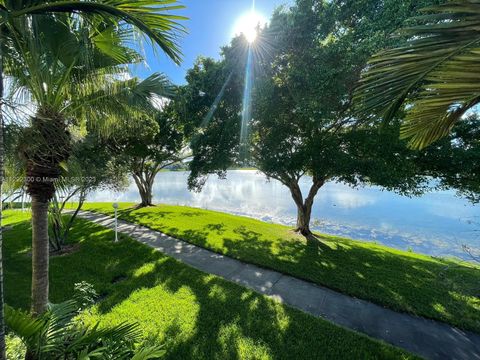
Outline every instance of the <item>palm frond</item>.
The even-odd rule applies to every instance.
[[[144,360],[157,359],[163,357],[166,353],[166,351],[160,346],[150,346],[146,347],[143,347],[137,350],[135,354],[131,359],[132,360]]]
[[[35,340],[42,328],[44,327],[45,323],[42,319],[36,319],[32,318],[30,314],[21,310],[14,309],[7,305],[5,305],[5,324],[9,330],[14,332],[17,336],[21,338],[26,345],[31,347],[34,346]]]
[[[380,115],[387,121],[391,120],[402,106],[406,105],[406,117],[402,130],[402,138],[410,138],[410,146],[417,148],[422,148],[446,135],[452,127],[466,112],[480,101],[480,86],[479,80],[480,60],[480,0],[455,0],[445,4],[424,9],[426,14],[415,18],[421,24],[401,30],[399,36],[406,36],[408,40],[405,46],[384,51],[372,58],[362,77],[360,85],[357,89],[355,97],[360,113],[364,116]]]
[[[71,300],[60,304],[51,305],[48,310],[37,319],[33,318],[25,312],[6,307],[6,323],[9,329],[22,339],[28,349],[39,359],[56,359],[65,358],[86,359],[99,358],[144,360],[158,358],[164,355],[165,351],[159,345],[141,346],[135,349],[135,344],[142,343],[142,333],[138,324],[124,323],[108,327],[100,327],[98,323],[92,326],[85,326],[77,317],[79,308],[75,301]]]
[[[163,74],[155,73],[143,80],[136,78],[124,80],[109,79],[105,78],[106,82],[99,82],[97,77],[94,82],[90,82],[88,86],[83,86],[84,94],[75,98],[69,103],[66,112],[71,116],[77,119],[81,119],[100,129],[111,132],[114,128],[115,124],[120,124],[140,118],[146,115],[151,115],[157,111],[155,107],[155,102],[158,97],[172,97],[174,93],[174,89],[169,80]]]
[[[111,21],[112,17],[118,19],[120,25],[126,24],[138,29],[156,44],[173,60],[178,63],[181,61],[181,52],[177,44],[177,37],[186,31],[177,21],[186,20],[185,17],[172,14],[171,12],[183,9],[184,5],[178,5],[176,0],[107,0],[85,1],[69,1],[53,0],[46,2],[41,2],[37,4],[20,9],[16,8],[9,12],[10,18],[19,17],[30,14],[44,14],[50,12],[76,12],[84,15],[95,14],[106,18],[106,20]]]

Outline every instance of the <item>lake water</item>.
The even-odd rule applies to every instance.
[[[418,198],[408,198],[373,187],[354,189],[342,184],[328,183],[320,190],[316,198],[312,214],[312,228],[325,233],[376,242],[404,250],[410,249],[414,251],[437,256],[456,256],[467,259],[471,257],[461,248],[464,244],[474,249],[480,249],[480,206],[474,206],[465,200],[455,196],[454,192],[446,191],[430,193]],[[295,224],[296,209],[288,189],[275,180],[267,181],[264,175],[255,171],[229,171],[226,181],[211,175],[201,193],[189,192],[187,186],[188,172],[162,172],[157,176],[154,188],[154,202],[160,203],[184,205],[222,211],[251,217],[270,222],[291,225]],[[127,191],[120,194],[104,192],[93,193],[88,201],[121,201],[136,202],[141,200],[133,183]],[[309,178],[304,178],[301,184],[302,191],[307,192],[310,185]]]

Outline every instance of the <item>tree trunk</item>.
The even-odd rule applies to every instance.
[[[3,80],[3,54],[1,54],[2,45],[2,41],[0,40],[0,360],[6,360],[6,347],[5,336],[4,313],[4,286],[3,263],[3,230],[2,219],[3,213],[2,194],[2,190],[4,174],[4,154],[3,131],[3,97],[4,93]],[[0,31],[0,38],[2,35]]]
[[[144,207],[153,206],[153,199],[152,192],[154,180],[156,174],[152,173],[150,174],[146,172],[136,172],[132,174],[137,186],[141,199],[141,202],[138,207]]]
[[[289,185],[290,192],[293,199],[297,207],[297,220],[296,227],[295,231],[300,233],[307,238],[313,237],[313,235],[310,229],[311,213],[315,197],[319,190],[325,182],[325,180],[314,177],[313,179],[313,183],[305,200],[304,201],[303,196],[301,190],[299,186],[298,181],[292,181]]]
[[[26,182],[27,192],[31,197],[32,219],[32,268],[31,311],[33,316],[38,316],[46,310],[48,304],[49,282],[48,272],[49,258],[48,217],[48,210],[49,204],[55,192],[55,182],[61,174],[60,162],[68,160],[70,152],[70,135],[66,127],[65,122],[61,115],[48,108],[39,108],[37,114],[32,120],[32,126],[28,129],[31,140],[22,150],[26,163]]]
[[[49,252],[48,229],[48,213],[49,201],[38,197],[32,194],[32,276],[31,299],[31,311],[33,316],[37,316],[41,314],[47,309],[49,289]]]
[[[77,206],[74,212],[70,217],[70,218],[66,224],[65,227],[62,238],[64,243],[67,241],[70,231],[86,199],[87,194],[86,190],[82,189],[81,188],[79,198]],[[63,210],[69,198],[66,198],[62,204],[61,208],[63,212]]]
[[[309,208],[304,207],[306,206],[297,206],[297,218],[296,227],[295,231],[300,233],[304,236],[307,237],[312,235],[312,233],[309,226],[310,226],[311,214],[311,207]]]

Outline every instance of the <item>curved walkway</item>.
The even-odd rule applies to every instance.
[[[404,349],[428,359],[480,359],[480,335],[458,329],[443,323],[393,311],[367,301],[357,299],[305,281],[271,270],[266,269],[218,254],[142,226],[118,220],[118,231],[127,235],[163,253],[204,272],[211,273],[249,288],[317,317],[321,317],[341,326],[352,329]],[[78,216],[113,230],[115,221],[111,216],[88,212],[80,212]]]

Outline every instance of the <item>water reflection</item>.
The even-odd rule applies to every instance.
[[[372,187],[356,189],[340,184],[330,183],[319,191],[312,214],[315,229],[326,233],[377,242],[401,249],[410,249],[414,251],[439,256],[447,256],[451,255],[468,258],[462,249],[462,243],[474,248],[480,248],[480,240],[475,230],[480,227],[469,223],[479,218],[480,207],[476,207],[446,191],[427,194],[420,198],[412,198],[404,197]],[[230,171],[226,180],[220,180],[213,176],[207,182],[202,192],[198,193],[188,191],[186,183],[188,172],[162,172],[157,177],[154,189],[154,199],[156,203],[177,204],[216,210],[253,217],[266,221],[291,225],[295,223],[296,209],[289,192],[285,187],[275,180],[267,181],[263,175],[254,171]],[[121,194],[102,192],[91,194],[89,201],[140,201],[134,184],[128,190]],[[301,185],[303,191],[307,191],[310,184],[305,177]]]

